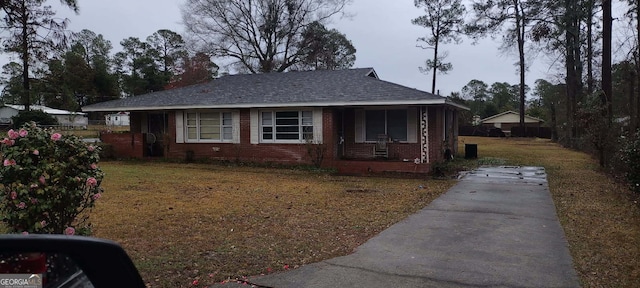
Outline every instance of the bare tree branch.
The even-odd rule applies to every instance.
[[[342,12],[344,8],[351,0],[204,0],[187,0],[182,8],[183,22],[189,34],[200,40],[200,45],[207,48],[213,54],[221,57],[236,59],[236,63],[253,73],[279,71],[285,71],[300,61],[299,43],[302,39],[301,35],[306,27],[316,21],[324,23],[334,16]]]

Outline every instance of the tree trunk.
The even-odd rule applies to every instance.
[[[582,103],[584,99],[584,82],[583,84],[584,66],[582,60],[582,50],[581,35],[580,20],[579,15],[575,15],[576,18],[574,19],[575,23],[573,23],[573,32],[574,36],[572,45],[573,45],[574,52],[573,52],[575,68],[575,96],[573,104],[574,109],[573,120],[576,124],[575,129],[575,136],[576,138],[581,136],[581,130],[579,124],[578,118],[579,103]]]
[[[519,125],[521,130],[524,135],[527,135],[526,131],[525,122],[525,103],[526,99],[525,90],[525,68],[524,45],[524,40],[519,40],[519,47],[520,61],[519,65],[520,67],[520,83],[519,92],[520,96],[519,109],[520,114]]]
[[[436,76],[438,69],[438,55],[439,41],[438,37],[435,37],[434,55],[433,62],[433,66],[432,85],[432,89],[431,93],[434,94],[435,94],[436,84]]]
[[[556,109],[555,104],[554,104],[550,106],[551,118],[551,133],[552,141],[556,142],[558,138],[557,127],[557,120]]]
[[[634,68],[629,65],[627,69],[629,69],[628,74],[629,76],[627,80],[627,90],[629,102],[629,129],[630,135],[628,136],[634,137],[634,133],[638,127],[636,126],[637,120],[636,121],[637,116],[636,111],[636,95],[635,86],[636,72]]]
[[[573,49],[571,49],[572,37],[570,32],[566,30],[566,44],[567,48],[566,53],[566,81],[566,94],[567,98],[566,105],[566,116],[568,124],[568,128],[566,132],[570,147],[573,146],[573,141],[576,136],[576,132],[574,120],[575,119],[574,114],[575,114],[574,107],[575,100],[576,96],[576,87],[574,78],[576,77],[575,66],[575,59],[573,55]]]
[[[580,93],[581,87],[580,81],[582,70],[579,59],[580,54],[578,18],[576,4],[574,0],[565,0],[565,26],[566,72],[567,106],[567,121],[569,125],[567,133],[570,147],[575,147],[575,141],[578,135],[577,104]]]
[[[602,0],[603,18],[603,34],[602,75],[602,91],[601,96],[603,112],[605,119],[603,119],[605,122],[599,132],[598,138],[600,138],[598,150],[599,150],[600,164],[601,168],[607,166],[607,161],[611,139],[608,139],[609,130],[611,129],[613,117],[612,92],[612,73],[611,69],[612,64],[611,55],[612,29],[611,0]]]
[[[598,155],[599,163],[600,167],[605,167],[606,163],[605,159],[606,159],[605,149],[602,147],[596,147],[598,151]]]
[[[636,96],[636,114],[635,112],[636,117],[635,122],[633,126],[636,129],[640,128],[640,89],[638,89]],[[635,62],[636,66],[636,70],[637,84],[640,85],[640,44],[638,44],[636,48]],[[636,43],[640,43],[640,3],[637,3],[635,9],[636,7],[636,36],[638,38]],[[636,130],[631,133],[635,134]],[[631,109],[635,109],[632,106]]]
[[[22,45],[21,58],[23,67],[23,88],[22,103],[24,106],[24,111],[29,111],[30,109],[31,102],[29,74],[29,33],[28,29],[29,21],[29,17],[27,13],[27,9],[26,4],[22,1],[21,12],[21,19],[20,19],[22,27],[21,35],[22,39]]]
[[[610,127],[613,119],[612,82],[612,46],[611,48],[612,42],[612,4],[611,0],[603,0],[602,4],[603,8],[603,44],[602,67],[602,83],[604,106],[605,104],[607,115],[607,121],[608,125]]]
[[[583,102],[584,91],[583,79],[584,66],[581,57],[582,53],[581,32],[581,8],[577,0],[573,4],[572,23],[571,27],[573,36],[572,39],[572,49],[574,49],[573,53],[575,69],[574,83],[575,87],[574,89],[575,93],[572,105],[573,105],[573,110],[574,136],[575,140],[581,136],[581,128],[578,121],[579,103]]]
[[[587,20],[586,24],[587,28],[587,56],[586,54],[587,60],[587,95],[592,95],[594,91],[593,63],[593,15],[594,5],[593,0],[589,0],[587,4]]]
[[[520,101],[519,104],[519,125],[521,133],[523,133],[522,137],[523,136],[527,135],[525,128],[525,93],[525,68],[526,70],[524,50],[525,36],[526,18],[523,11],[521,5],[520,1],[516,0],[514,1],[515,11],[515,16],[517,39],[519,58],[520,85],[519,90]]]

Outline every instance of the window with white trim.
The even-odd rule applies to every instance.
[[[186,141],[191,142],[231,142],[233,138],[232,112],[201,111],[203,112],[185,112],[185,121]]]
[[[301,111],[260,111],[260,139],[264,142],[295,142],[297,143],[302,141],[313,140],[313,112],[309,110],[305,110]]]
[[[380,135],[386,135],[394,141],[399,141],[406,142],[408,139],[408,114],[406,109],[390,110],[385,110],[382,109],[378,110],[365,110],[365,137],[366,141],[377,141]]]

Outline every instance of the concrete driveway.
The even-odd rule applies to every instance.
[[[537,167],[500,167],[496,168],[481,168],[468,174],[455,186],[424,209],[387,229],[362,245],[352,254],[301,267],[287,272],[248,278],[249,282],[260,287],[493,287],[580,287],[562,228],[559,223],[548,187],[544,169]]]

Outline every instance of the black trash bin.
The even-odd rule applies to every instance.
[[[477,144],[465,144],[465,159],[477,159],[478,155],[477,148]]]

